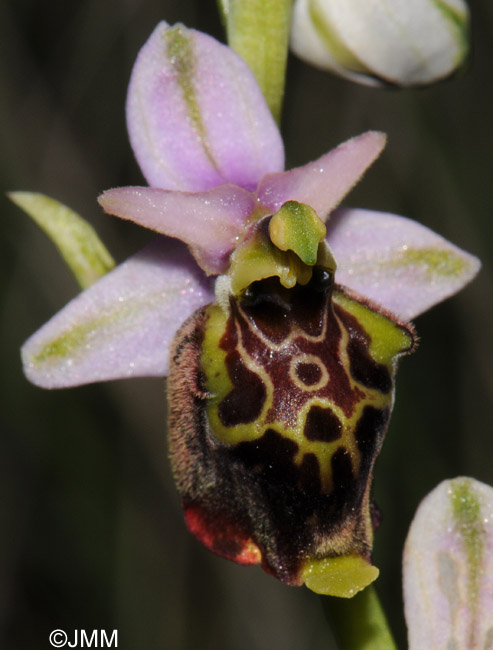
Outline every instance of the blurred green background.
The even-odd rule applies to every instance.
[[[0,460],[0,647],[12,650],[49,649],[48,635],[55,627],[66,630],[119,629],[119,647],[130,650],[328,650],[332,647],[319,598],[305,589],[287,588],[258,569],[239,567],[211,555],[186,533],[166,456],[164,381],[142,379],[49,393],[30,385],[22,375],[18,349],[24,340],[79,290],[54,248],[31,221],[3,197],[6,190],[38,190],[63,201],[92,222],[119,262],[153,236],[102,214],[94,199],[105,188],[144,182],[127,142],[123,108],[129,74],[137,52],[159,20],[180,21],[223,38],[213,0],[73,0],[63,3],[52,0],[3,0],[0,4],[0,166],[2,233],[0,244],[1,355]],[[466,474],[493,485],[493,316],[492,293],[493,187],[493,4],[473,1],[472,50],[469,65],[460,76],[429,89],[399,91],[367,89],[326,75],[291,57],[283,122],[288,166],[302,164],[365,129],[381,129],[390,135],[386,152],[350,197],[349,204],[399,213],[417,219],[481,258],[485,266],[477,280],[460,295],[419,318],[415,324],[422,341],[416,354],[402,362],[398,378],[396,408],[376,474],[375,495],[385,517],[376,537],[375,561],[382,571],[377,585],[401,647],[406,646],[401,596],[400,560],[406,532],[420,499],[443,479]]]

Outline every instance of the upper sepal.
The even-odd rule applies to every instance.
[[[48,322],[26,341],[22,349],[25,374],[31,382],[45,388],[60,388],[107,380],[141,376],[164,376],[168,373],[169,344],[181,323],[196,309],[213,299],[212,285],[200,272],[183,244],[162,238],[151,244],[119,266],[70,302]]]
[[[468,650],[474,648],[490,648],[493,637],[493,488],[470,478],[457,478],[443,482],[424,499],[417,511],[409,532],[405,547],[403,565],[405,612],[407,624],[410,650],[443,650],[447,649]]]
[[[205,34],[178,25],[172,27],[161,21],[141,50],[134,67],[129,86],[127,104],[127,125],[133,150],[146,179],[151,186],[177,190],[198,191],[224,184],[231,183],[253,190],[264,173],[283,170],[284,150],[280,134],[252,73],[246,64],[235,52]]]

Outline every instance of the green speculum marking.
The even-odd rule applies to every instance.
[[[198,135],[205,153],[212,166],[217,169],[217,163],[209,146],[206,129],[203,121],[200,108],[195,89],[196,59],[194,51],[192,38],[187,36],[183,28],[179,26],[167,31],[164,35],[166,43],[168,57],[177,73],[177,81],[182,91],[189,119]]]

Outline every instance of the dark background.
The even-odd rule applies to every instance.
[[[74,629],[119,629],[119,647],[130,650],[330,650],[331,644],[319,598],[306,589],[287,588],[258,569],[239,567],[211,555],[186,533],[166,457],[164,381],[142,379],[48,393],[29,384],[22,375],[18,350],[24,340],[79,290],[51,243],[28,218],[1,196],[2,234],[0,241],[1,358],[0,391],[0,647],[12,650],[49,649],[48,634],[55,628],[65,629],[71,638]],[[396,408],[376,474],[375,493],[385,519],[376,536],[375,561],[382,571],[377,585],[402,647],[406,646],[400,583],[400,560],[406,532],[419,501],[443,479],[466,474],[493,485],[493,335],[492,331],[493,141],[493,4],[479,1],[472,3],[472,53],[467,69],[455,78],[429,89],[398,91],[368,89],[331,77],[290,58],[283,126],[289,167],[309,161],[346,139],[370,128],[388,132],[390,145],[350,198],[349,204],[399,213],[419,220],[483,259],[484,267],[478,279],[461,294],[416,320],[421,343],[418,353],[403,361],[398,377]],[[63,3],[51,0],[4,0],[0,5],[0,190],[37,190],[59,199],[92,222],[119,262],[152,237],[150,233],[102,214],[94,199],[105,188],[143,182],[128,145],[123,110],[127,82],[135,55],[159,20],[180,21],[223,38],[213,0],[73,0]]]

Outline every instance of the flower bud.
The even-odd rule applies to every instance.
[[[302,59],[322,69],[329,70],[345,78],[368,85],[395,84],[405,86],[429,84],[448,76],[461,65],[467,53],[469,14],[467,6],[463,0],[392,0],[388,2],[380,0],[295,0],[291,36],[291,48]]]

